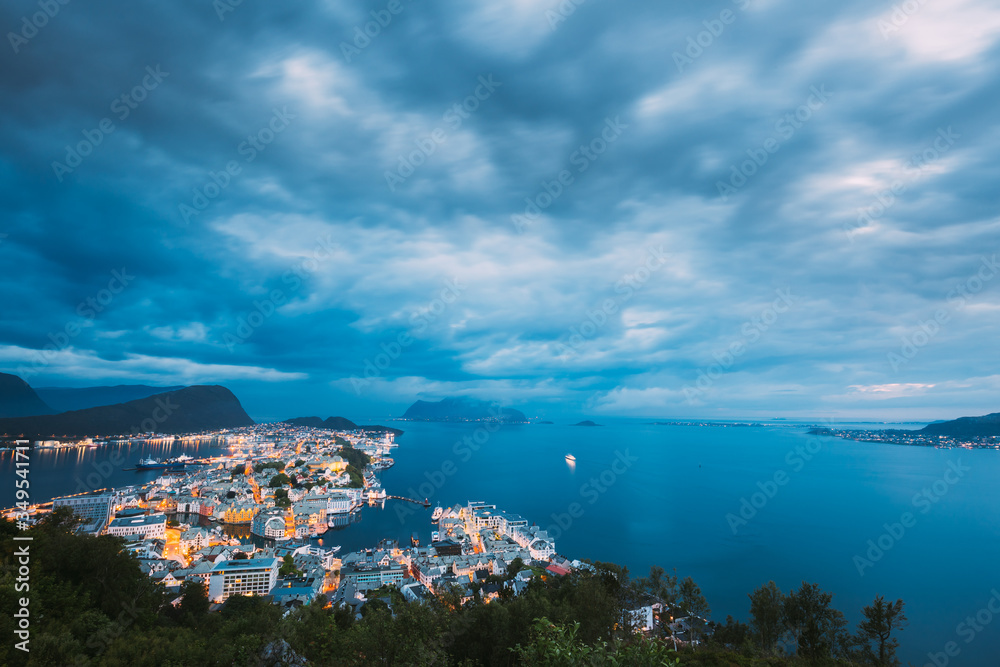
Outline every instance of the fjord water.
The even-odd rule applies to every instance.
[[[951,641],[961,652],[947,661],[951,665],[994,665],[1000,652],[1000,619],[985,611],[972,626],[957,626],[980,613],[1000,586],[1000,452],[955,450],[864,443],[810,436],[806,427],[789,423],[759,427],[673,426],[606,420],[601,428],[560,425],[511,425],[490,433],[477,424],[397,423],[405,432],[393,454],[397,465],[381,474],[387,493],[454,505],[472,499],[486,501],[554,530],[561,555],[626,564],[633,576],[644,576],[653,564],[696,579],[709,601],[714,619],[724,621],[727,614],[746,620],[749,591],[773,578],[786,591],[808,580],[835,594],[834,606],[843,611],[854,629],[862,608],[878,594],[906,600],[910,626],[901,636],[903,661],[929,665],[928,653],[942,653]],[[114,448],[35,453],[31,474],[34,501],[70,493],[114,453],[131,465],[142,455],[161,457],[220,451],[211,443],[136,447],[126,452]],[[369,547],[385,536],[406,543],[415,531],[425,545],[431,535],[430,509],[390,499],[383,509],[365,507],[356,523],[327,533],[322,542],[342,545],[345,551]],[[122,485],[155,479],[156,473],[122,472],[119,465],[107,477],[107,485]],[[860,571],[854,557],[869,558],[869,543],[881,541],[884,553]],[[726,518],[739,517],[743,498],[760,506],[744,526]],[[909,511],[916,521],[897,539],[886,531]],[[0,459],[5,478],[13,479],[10,453]],[[937,501],[914,501],[914,496],[926,488]],[[785,485],[769,486],[779,471],[788,476]],[[4,506],[13,503],[13,492],[4,491]],[[865,424],[858,428],[884,428],[891,425]],[[565,454],[575,455],[575,466],[568,465]]]
[[[203,440],[184,442],[168,440],[137,444],[120,443],[90,448],[44,448],[32,450],[29,471],[31,503],[42,503],[57,497],[108,488],[142,484],[153,481],[163,474],[162,470],[135,471],[134,467],[139,460],[146,458],[167,459],[183,454],[198,458],[224,454],[228,451],[217,439],[208,438]],[[0,455],[0,471],[5,479],[14,479],[16,467],[15,458],[11,451],[5,450]],[[5,508],[14,506],[16,488],[12,482],[0,489],[0,505]]]
[[[902,659],[922,666],[949,642],[956,642],[961,653],[948,659],[951,665],[995,665],[1000,651],[1000,618],[981,627],[969,643],[970,630],[955,631],[967,616],[977,616],[1000,586],[1000,452],[955,450],[864,443],[807,435],[808,428],[792,425],[753,427],[667,426],[607,420],[601,428],[560,425],[505,426],[475,451],[460,442],[477,431],[475,425],[401,423],[406,431],[395,454],[396,466],[382,474],[388,493],[453,505],[473,498],[493,503],[543,526],[557,527],[559,554],[625,564],[634,576],[644,576],[653,564],[696,579],[708,599],[716,620],[724,621],[727,613],[745,620],[749,611],[748,592],[772,579],[786,591],[808,580],[835,594],[834,606],[844,612],[854,631],[862,607],[877,595],[905,599],[910,625],[902,635]],[[382,535],[405,541],[416,530],[425,544],[431,529],[428,512],[417,506],[390,501],[382,511],[364,510],[360,524],[326,534],[326,539],[350,549],[365,547]],[[782,470],[788,479],[735,534],[727,515],[739,516],[743,497],[760,505],[761,497],[751,498]],[[860,573],[854,557],[868,558],[869,540],[879,543],[890,547]],[[882,535],[908,511],[916,520],[898,539]],[[913,501],[925,487],[939,500]],[[582,506],[582,516],[569,517],[572,503]],[[624,470],[619,453],[635,460]],[[884,428],[890,425],[839,425],[843,427]],[[568,452],[576,456],[575,468],[566,462]]]

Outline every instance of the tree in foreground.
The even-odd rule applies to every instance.
[[[750,612],[751,616],[750,625],[754,639],[759,647],[766,653],[775,653],[778,641],[785,629],[785,596],[774,581],[769,581],[766,585],[759,587],[750,596]]]
[[[875,599],[872,604],[865,607],[862,611],[864,619],[858,624],[858,642],[864,659],[880,667],[896,667],[901,664],[895,654],[899,644],[898,639],[892,636],[894,631],[902,629],[907,623],[903,602],[900,598],[893,602],[886,602],[880,594]]]
[[[516,646],[513,650],[522,664],[549,667],[602,667],[676,667],[680,664],[665,644],[637,636],[635,640],[625,643],[616,640],[612,643],[600,642],[588,645],[578,637],[579,623],[568,626],[555,625],[544,617],[535,622],[529,644]]]
[[[842,613],[832,607],[833,594],[822,591],[817,584],[808,584],[803,582],[799,590],[788,594],[785,599],[785,618],[797,641],[797,655],[808,660],[815,661],[832,657],[835,649],[841,647],[846,624]]]

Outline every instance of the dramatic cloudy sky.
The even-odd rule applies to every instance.
[[[499,400],[537,415],[946,417],[997,411],[1000,385],[998,248],[1000,7],[994,0],[808,3],[774,0],[636,2],[528,0],[277,3],[53,3],[46,17],[38,2],[15,0],[0,8],[0,263],[0,368],[38,385],[223,383],[233,388],[256,419],[334,413],[355,417],[399,414],[413,399],[463,395]]]

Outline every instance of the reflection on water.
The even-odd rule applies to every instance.
[[[143,484],[154,480],[162,474],[163,470],[131,471],[138,460],[145,458],[173,458],[182,454],[198,458],[206,458],[228,452],[225,438],[176,439],[166,438],[147,441],[113,441],[105,445],[93,447],[32,448],[30,452],[31,468],[31,502],[36,503],[46,502],[56,497],[108,488]],[[15,458],[12,450],[0,450],[0,477],[12,476],[15,471]],[[0,507],[13,507],[15,500],[15,486],[11,485],[0,485]]]
[[[328,516],[328,520],[329,530],[333,531],[342,530],[353,524],[361,523],[362,519],[362,511],[356,511],[349,514],[338,514]]]
[[[223,529],[223,533],[230,537],[244,541],[248,540],[251,536],[250,524],[237,525],[233,524],[222,524]]]

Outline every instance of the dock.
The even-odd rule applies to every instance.
[[[426,498],[422,501],[405,497],[392,495],[388,495],[387,498],[395,499],[413,503],[415,504],[422,505],[425,507],[430,507],[430,502],[428,498]]]

